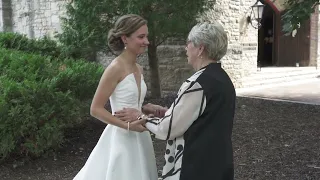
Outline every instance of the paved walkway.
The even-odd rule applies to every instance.
[[[268,99],[283,101],[300,102],[298,103],[313,104],[320,105],[320,78],[314,78],[316,79],[311,79],[303,81],[289,83],[275,86],[271,86],[263,87],[263,86],[256,88],[249,88],[237,89],[237,96],[241,96],[248,97]]]

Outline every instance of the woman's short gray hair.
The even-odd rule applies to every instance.
[[[208,57],[216,61],[220,61],[222,58],[227,52],[228,44],[228,40],[227,35],[224,29],[220,23],[216,22],[209,23],[207,22],[203,22],[205,23],[200,23],[194,26],[191,30],[188,36],[188,42],[192,42],[195,47],[198,47],[200,45],[204,46],[205,50],[208,54]]]

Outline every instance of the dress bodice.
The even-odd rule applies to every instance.
[[[113,115],[115,111],[123,110],[121,109],[126,108],[134,108],[140,110],[144,100],[146,94],[147,88],[147,87],[144,81],[143,75],[141,75],[141,82],[140,87],[141,91],[140,100],[139,97],[139,91],[138,86],[133,73],[131,73],[126,76],[123,80],[118,83],[114,91],[111,95],[109,99],[110,99],[110,103]]]

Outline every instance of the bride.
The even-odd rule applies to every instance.
[[[146,94],[146,85],[143,78],[142,69],[136,62],[137,56],[145,51],[149,43],[148,38],[148,29],[146,20],[137,15],[131,14],[120,17],[116,22],[113,29],[110,30],[108,36],[108,44],[111,50],[119,54],[106,69],[101,78],[92,102],[91,109],[91,115],[96,118],[108,124],[102,134],[98,142],[83,167],[74,178],[74,180],[158,180],[154,151],[150,134],[140,121],[131,122],[131,123],[123,121],[115,117],[114,113],[124,108],[134,108],[140,110]],[[110,99],[112,112],[108,112],[104,107],[108,99]]]

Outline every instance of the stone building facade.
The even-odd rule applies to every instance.
[[[2,16],[1,29],[4,30],[6,29],[24,34],[31,38],[35,38],[42,37],[45,35],[52,36],[56,32],[61,32],[60,19],[61,16],[65,15],[65,6],[67,2],[66,0],[1,0],[1,6]],[[5,23],[4,19],[12,21]]]
[[[224,27],[228,35],[229,41],[229,47],[227,55],[222,60],[222,65],[231,77],[236,87],[242,87],[243,79],[254,74],[257,70],[259,54],[259,34],[260,30],[255,29],[247,20],[251,12],[251,7],[257,0],[216,0],[216,5],[198,19],[209,21],[213,19],[218,20]],[[5,31],[12,31],[25,34],[31,38],[38,38],[47,35],[52,37],[57,32],[61,32],[60,17],[65,15],[65,6],[68,0],[1,0],[0,3],[0,30]],[[175,43],[171,42],[164,46],[160,46],[158,50],[159,58],[159,66],[162,90],[166,91],[177,90],[182,82],[193,72],[186,62],[184,47],[181,43]],[[318,45],[318,34],[319,14],[317,11],[312,17],[310,23],[311,25],[309,38],[311,35],[310,48],[305,51],[310,51],[310,62],[307,66],[320,66],[320,45]],[[271,9],[273,14],[280,14],[284,8],[282,0],[270,1],[272,0],[264,0],[264,3]],[[142,55],[139,59],[141,64],[145,66],[145,75],[148,82],[148,68],[146,55]],[[100,54],[99,61],[106,66],[114,57]],[[275,18],[273,24],[277,24],[273,29],[279,28],[281,22]],[[272,55],[279,58],[282,53],[278,51]],[[279,35],[277,41],[281,44],[280,40],[281,36]],[[274,49],[279,48],[280,45],[272,47]],[[273,66],[277,66],[276,62]]]

